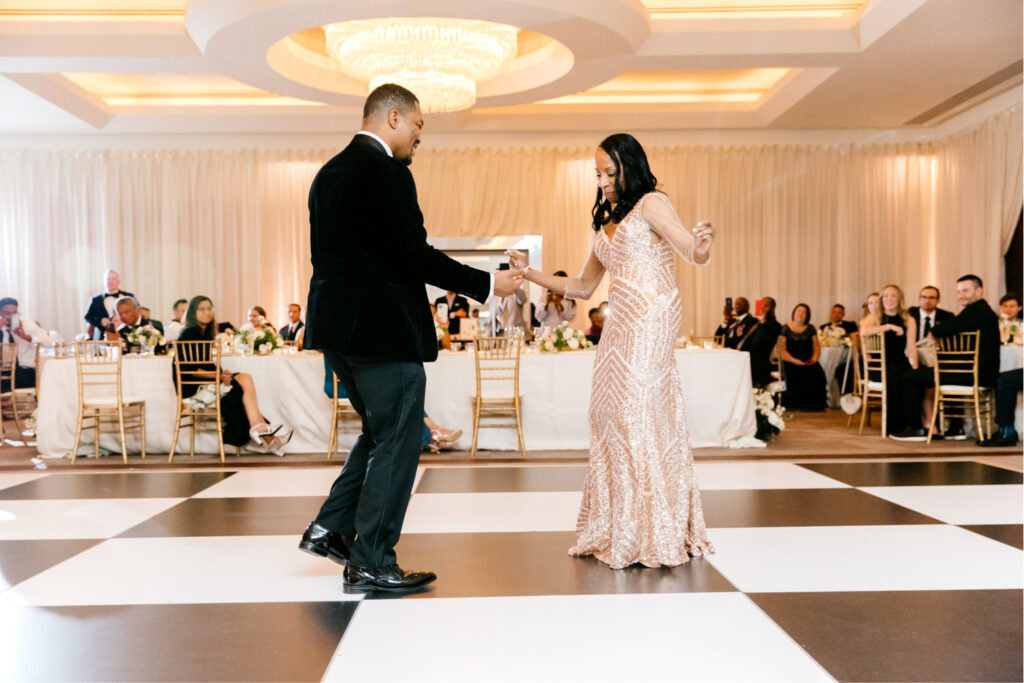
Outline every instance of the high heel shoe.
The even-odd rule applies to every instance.
[[[289,428],[280,436],[274,437],[270,446],[270,452],[280,457],[284,457],[285,455],[284,448],[290,441],[293,435],[293,430]]]
[[[440,452],[442,445],[437,439],[431,439],[423,448],[430,453],[436,453]]]
[[[445,443],[451,443],[457,441],[463,434],[462,430],[454,430],[440,429],[441,428],[431,430],[431,436],[433,441]]]

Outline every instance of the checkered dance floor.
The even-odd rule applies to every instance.
[[[583,466],[440,466],[421,469],[398,552],[404,568],[435,570],[440,577],[429,592],[395,599],[366,599],[342,593],[339,566],[296,550],[297,540],[338,472],[336,467],[150,472],[0,473],[0,680],[467,681],[724,680],[989,681],[1022,680],[1023,475],[974,461],[792,464],[780,462],[697,463],[709,533],[718,554],[672,569],[611,570],[594,560],[569,558]]]

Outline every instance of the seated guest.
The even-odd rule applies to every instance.
[[[443,303],[447,310],[447,318],[449,330],[449,335],[458,335],[460,330],[460,320],[469,315],[469,303],[467,299],[453,291],[447,291],[445,297],[438,297],[434,303],[439,311]]]
[[[184,326],[183,320],[188,306],[188,300],[184,299],[177,299],[172,306],[172,320],[166,325],[165,336],[168,340],[176,340]]]
[[[735,320],[734,307],[727,303],[723,309],[723,321],[721,325],[720,324],[713,335],[717,338],[726,338],[728,334],[729,329]]]
[[[1016,446],[1019,440],[1019,436],[1015,428],[1015,419],[1017,396],[1024,388],[1024,372],[1019,369],[1000,373],[997,380],[996,393],[996,423],[999,428],[997,432],[984,441],[979,441],[979,445],[987,447]]]
[[[749,336],[759,323],[754,317],[749,315],[749,301],[743,297],[739,297],[735,300],[733,308],[734,319],[727,329],[725,339],[725,346],[732,349],[743,350]]]
[[[575,317],[577,312],[575,301],[551,290],[544,289],[542,297],[538,302],[535,317],[542,327],[549,328],[557,327],[563,323],[572,321]],[[566,271],[555,271],[554,275],[560,277],[567,277]]]
[[[947,310],[938,308],[940,300],[940,292],[937,287],[928,285],[922,288],[919,294],[919,306],[909,307],[908,314],[917,322],[917,336],[915,341],[920,342],[926,339],[936,325],[954,317],[953,313]]]
[[[163,323],[161,321],[152,319],[150,309],[144,306],[140,306],[139,309],[142,318],[148,320],[150,324],[162,334],[164,333]]]
[[[896,285],[890,283],[881,292],[881,311],[877,326],[864,329],[873,331],[869,334],[883,334],[886,357],[887,404],[885,408],[887,417],[887,431],[891,434],[898,434],[904,431],[907,425],[903,411],[902,394],[905,374],[919,366],[918,351],[916,341],[916,321],[904,307],[903,291]],[[872,381],[881,381],[881,377],[873,374],[868,379]]]
[[[782,403],[786,408],[813,411],[824,410],[826,402],[826,383],[824,371],[818,362],[820,354],[820,346],[814,326],[810,323],[811,311],[807,304],[800,303],[793,310],[790,322],[782,327],[779,339],[779,352],[783,360],[783,371],[787,389],[782,396]]]
[[[123,340],[127,342],[128,351],[131,351],[134,345],[127,341],[127,335],[136,330],[151,324],[150,320],[142,316],[141,309],[133,297],[126,296],[117,300],[113,322],[114,330],[106,332],[106,338],[110,340]]]
[[[281,329],[281,336],[286,341],[297,341],[300,349],[301,343],[304,332],[304,324],[301,319],[302,307],[296,303],[289,304],[289,323]]]
[[[220,378],[214,377],[216,367],[211,363],[209,369],[192,373],[182,379],[209,379],[213,384],[218,378],[221,385],[230,386],[230,390],[221,397],[222,436],[224,443],[239,447],[248,445],[259,452],[272,452],[277,455],[284,455],[283,449],[292,436],[292,431],[280,424],[273,424],[261,414],[254,384],[250,375],[222,369]],[[214,319],[214,305],[208,297],[198,296],[190,300],[185,319],[185,327],[179,335],[178,341],[214,341],[218,327]],[[183,399],[196,394],[197,385],[183,385]]]
[[[0,298],[0,339],[5,343],[16,343],[18,347],[18,355],[15,370],[15,388],[26,388],[34,386],[36,379],[36,361],[35,344],[52,345],[53,341],[48,333],[35,321],[19,317],[18,300],[10,297]],[[9,391],[8,387],[4,386],[2,391]]]
[[[248,322],[243,324],[240,329],[245,330],[261,331],[268,328],[276,332],[276,329],[269,323],[265,309],[260,306],[254,306],[249,311],[249,318]]]
[[[775,380],[771,374],[773,367],[771,356],[772,350],[776,347],[779,335],[781,331],[781,326],[776,317],[776,301],[770,297],[764,297],[761,301],[761,313],[758,317],[759,323],[750,334],[746,349],[749,353],[753,386],[765,387]]]
[[[586,334],[588,340],[595,344],[599,343],[600,337],[603,330],[603,320],[600,307],[590,308],[588,314],[591,325]]]
[[[89,336],[93,339],[100,339],[104,337],[104,333],[113,331],[112,321],[116,312],[115,307],[117,300],[123,297],[133,297],[132,293],[120,289],[120,277],[117,271],[109,270],[105,273],[105,292],[93,297],[85,314],[85,319],[89,324]]]
[[[1008,292],[999,300],[1000,308],[1000,317],[1005,320],[1020,320],[1022,317],[1022,312],[1021,299],[1019,295],[1013,292]]]
[[[828,330],[834,327],[841,327],[847,336],[854,334],[858,331],[858,323],[845,320],[845,307],[839,303],[835,303],[831,309],[829,322],[822,325],[822,330]]]
[[[872,292],[867,297],[862,307],[863,311],[861,320],[859,324],[859,332],[862,336],[883,331],[874,329],[880,326],[880,301],[881,295],[877,292]]]
[[[1000,357],[1000,338],[998,317],[984,298],[982,280],[974,275],[965,275],[957,281],[956,295],[963,308],[955,317],[937,324],[931,331],[931,337],[936,339],[973,331],[980,332],[978,343],[978,379],[980,387],[995,387],[998,381]],[[924,440],[927,434],[922,417],[922,407],[926,390],[934,386],[934,370],[924,367],[907,372],[904,377],[902,392],[904,420],[908,428],[892,437],[904,440]],[[959,374],[939,379],[944,384],[971,384],[971,378]],[[937,424],[935,429],[940,430],[942,426]],[[951,425],[951,431],[958,428]]]

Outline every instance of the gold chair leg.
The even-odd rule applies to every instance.
[[[331,460],[334,450],[337,446],[338,413],[337,399],[332,399],[334,404],[332,412],[331,429],[327,451],[327,460]]]
[[[475,458],[477,449],[479,425],[480,425],[480,413],[481,407],[479,397],[474,406],[473,431],[473,437],[470,455],[471,458]]]
[[[520,454],[524,459],[526,456],[526,452],[523,435],[522,426],[521,404],[518,399],[515,402],[516,424]]]
[[[191,458],[194,458],[195,452],[195,433],[197,428],[197,424],[198,418],[194,414],[192,417],[190,433],[190,449],[189,454]]]
[[[140,408],[140,429],[141,451],[141,458],[146,459],[146,433],[145,410],[145,403]]]
[[[181,426],[181,413],[179,408],[175,423],[175,425],[169,452],[168,457],[168,464],[172,463],[175,453],[177,443]]]
[[[984,432],[984,428],[982,424],[981,418],[980,397],[976,387],[974,394],[974,403],[975,413],[976,429],[980,438],[983,440],[985,439]]]
[[[94,459],[98,459],[100,456],[100,417],[98,413],[94,418],[95,419],[94,432]]]
[[[123,408],[119,408],[118,413],[118,418],[119,430],[121,441],[121,451],[124,464],[128,462],[126,446],[126,438],[124,420]]]
[[[858,435],[862,435],[864,430],[867,418],[869,401],[867,393],[866,392],[862,400],[862,404],[861,417]]]
[[[936,390],[935,398],[926,441],[926,445],[930,445],[935,430],[936,422],[938,417],[941,404],[941,395]]]
[[[74,464],[77,457],[77,452],[80,442],[81,435],[83,427],[84,417],[80,412],[77,421],[73,448],[71,452],[71,463]]]
[[[220,420],[218,420],[217,425],[217,433],[219,453],[220,460],[222,464],[226,462],[224,448],[223,433],[220,427]],[[239,452],[239,449],[236,448],[236,456]]]

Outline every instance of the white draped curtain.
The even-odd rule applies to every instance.
[[[646,142],[651,165],[687,227],[709,218],[719,231],[710,267],[678,266],[678,280],[684,303],[684,330],[709,335],[718,324],[725,296],[776,297],[782,319],[798,301],[810,304],[814,323],[822,323],[832,302],[845,303],[849,318],[857,319],[866,294],[892,281],[902,286],[912,303],[920,286],[933,283],[942,289],[945,307],[956,309],[952,284],[969,271],[984,278],[988,299],[994,303],[1003,289],[1003,258],[1022,205],[1021,108],[1016,107],[938,141],[901,145],[879,144],[716,146],[659,146],[656,140]],[[263,305],[276,325],[284,323],[289,302],[304,303],[310,274],[306,195],[315,172],[336,150],[277,150],[0,151],[0,294],[18,297],[23,314],[69,337],[85,328],[82,317],[90,297],[101,290],[105,268],[119,269],[123,284],[165,321],[173,300],[204,293],[214,299],[218,319],[242,322],[250,305]],[[430,235],[452,237],[541,234],[546,270],[578,271],[591,248],[590,210],[595,197],[591,147],[526,146],[422,148],[412,166]],[[580,310],[578,325],[585,325],[586,310],[606,297],[607,281]]]

